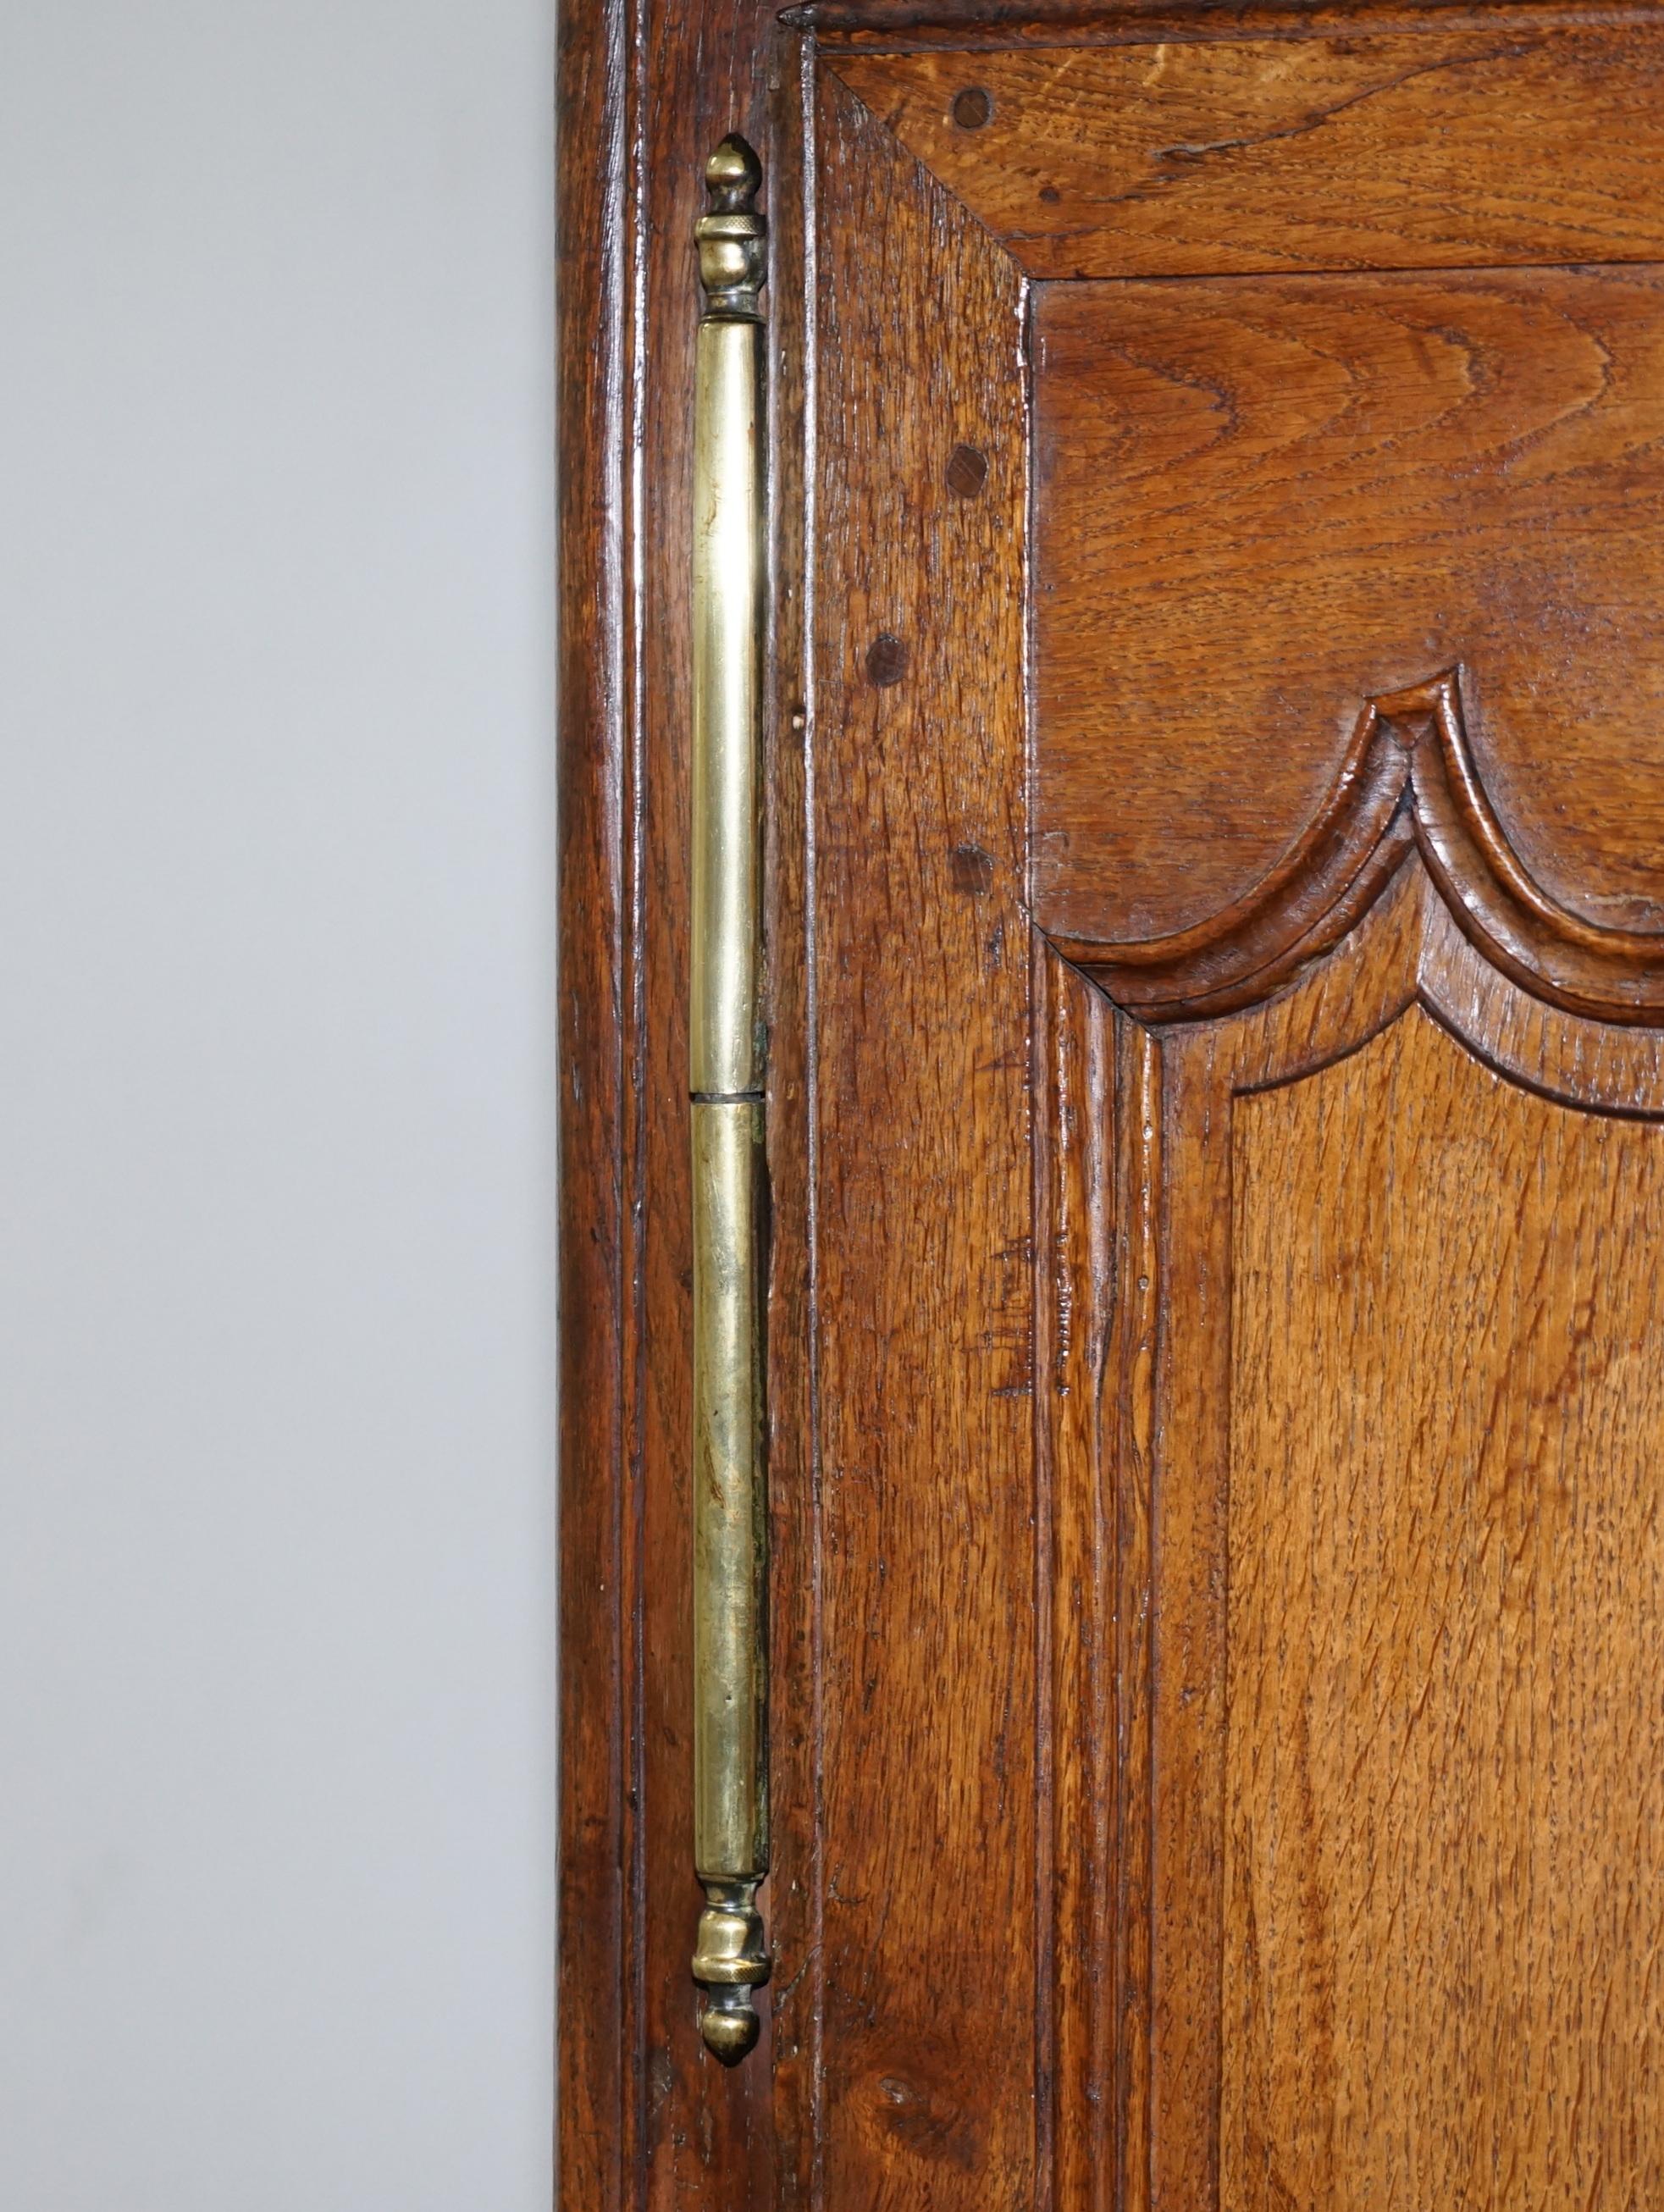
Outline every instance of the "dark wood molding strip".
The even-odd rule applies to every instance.
[[[1599,0],[1501,0],[1488,7],[1477,0],[809,0],[780,13],[783,26],[811,33],[830,48],[906,51],[910,47],[1004,47],[1330,34],[1369,31],[1625,27],[1660,21],[1657,0],[1629,0],[1629,4],[1601,4]]]
[[[627,1931],[625,1630],[622,1587],[627,1455],[623,1366],[629,1269],[625,1195],[625,1003],[629,948],[625,889],[624,459],[627,422],[625,249],[627,242],[626,11],[617,0],[562,13],[560,50],[558,410],[562,433],[559,524],[560,1120],[560,1534],[562,1594],[558,2200],[563,2212],[622,2203],[630,2157],[625,1978]]]

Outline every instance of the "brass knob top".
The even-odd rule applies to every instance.
[[[705,171],[706,184],[717,206],[725,208],[739,205],[739,200],[722,198],[723,193],[738,193],[741,199],[749,198],[758,190],[762,179],[761,162],[747,141],[738,133],[732,133],[726,137],[708,160]]]
[[[706,320],[759,320],[758,293],[766,279],[765,220],[754,204],[762,177],[758,156],[742,136],[732,132],[720,143],[706,163],[705,179],[711,207],[695,223],[701,281],[707,295]]]

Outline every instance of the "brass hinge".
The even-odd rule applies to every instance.
[[[768,1868],[766,1582],[767,1547],[762,1345],[763,1048],[759,1011],[760,732],[764,665],[764,332],[757,296],[765,279],[765,221],[755,206],[761,165],[743,137],[726,137],[705,167],[710,208],[695,226],[704,306],[697,332],[694,439],[693,672],[690,1036],[693,1239],[695,1867],[707,1894],[691,1972],[706,1990],[701,2033],[714,2054],[732,2063],[754,2047],[759,2027],[753,1991],[769,1974],[756,1892]]]

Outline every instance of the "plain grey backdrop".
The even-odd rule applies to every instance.
[[[554,1830],[552,418],[551,0],[0,0],[0,2204],[10,2212],[542,2212],[550,2174]]]

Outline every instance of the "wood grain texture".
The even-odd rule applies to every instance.
[[[563,32],[562,2203],[570,2212],[1156,2212],[1157,2206],[1630,2208],[1660,2197],[1651,1970],[1659,1575],[1643,1431],[1658,1426],[1656,1146],[1664,1113],[1650,933],[1664,918],[1664,282],[1649,267],[1025,286],[1023,274],[836,76],[805,81],[818,142],[812,241],[797,196],[797,61],[748,3],[569,10]],[[763,149],[776,257],[770,293],[775,629],[767,896],[775,1973],[763,2044],[745,2068],[703,2056],[687,1978],[698,1893],[690,1876],[684,961],[688,434],[699,165],[732,125]],[[1511,8],[1467,46],[1585,58],[1638,20],[1609,15],[1558,46]],[[1299,10],[1170,10],[1175,46],[1225,30],[1246,51]],[[1486,110],[1497,169],[1515,169],[1538,94]],[[1024,772],[1024,556],[1036,552],[1032,787]],[[1093,9],[1090,36],[1145,38],[1164,16]],[[1047,30],[981,8],[981,31],[1018,45]],[[1025,295],[1039,467],[1025,465]],[[1502,858],[1469,809],[1451,713]],[[1050,129],[1066,137],[1070,76],[1054,73]],[[894,37],[912,0],[861,12]],[[1655,164],[1622,221],[1652,219]]]
[[[813,804],[818,1107],[820,1509],[823,1520],[824,2205],[936,2212],[1034,2202],[1037,2021],[1035,1618],[1029,966],[1023,912],[1023,537],[1025,482],[1019,278],[1011,263],[835,82],[824,82],[819,112],[818,483]],[[986,484],[969,500],[948,489],[944,471],[960,443],[988,456]],[[867,676],[869,646],[887,632],[908,648],[902,680],[880,686]]]
[[[811,561],[803,427],[811,372],[805,155],[812,137],[813,62],[805,41],[801,52],[774,50],[776,121],[767,168],[771,264],[780,274],[768,303],[773,556],[768,680],[772,706],[764,735],[763,990],[768,1030],[766,1128],[769,1197],[766,1398],[770,1547],[769,1593],[771,1870],[762,1894],[774,1971],[768,1997],[771,2085],[769,2203],[779,2212],[809,2212],[818,2191],[823,2004],[819,1786],[820,1570],[811,1310],[814,1291],[811,1147],[814,1079],[805,918],[810,897],[807,809],[807,632]]]
[[[1550,898],[1523,865],[1492,805],[1467,738],[1459,671],[1368,703],[1326,802],[1274,870],[1249,893],[1205,921],[1175,934],[1111,946],[1061,944],[1124,1006],[1154,1022],[1186,1018],[1264,1001],[1280,984],[1342,940],[1415,854],[1451,918],[1493,967],[1548,1003],[1610,1024],[1658,1024],[1664,1017],[1664,933],[1632,931],[1592,921]]]
[[[561,295],[558,396],[564,455],[561,484],[560,781],[561,1329],[560,1403],[561,1723],[558,2199],[562,2212],[623,2204],[632,2158],[631,2059],[622,2029],[628,1979],[625,1778],[629,1682],[620,1585],[626,1448],[621,1390],[629,1259],[623,1188],[624,1003],[628,957],[622,813],[627,750],[623,702],[620,474],[624,432],[624,289],[621,257],[596,245],[623,235],[622,13],[599,8],[562,15],[560,58],[563,143],[585,140],[592,158],[569,168],[558,218],[568,276]]]
[[[791,192],[796,103],[788,77],[793,45],[756,0],[715,0],[694,19],[656,0],[599,0],[562,11],[560,79],[562,1211],[562,1832],[558,2201],[571,2212],[664,2204],[725,2212],[774,2194],[768,2059],[730,2074],[703,2052],[688,1966],[701,1899],[691,1864],[690,1643],[686,788],[692,357],[698,302],[691,240],[706,155],[730,127],[744,130]],[[781,1346],[802,1316],[783,1306]]]
[[[1158,1042],[1150,1030],[1126,1018],[1048,946],[1043,951],[1037,996],[1037,1151],[1043,1168],[1035,1266],[1039,1435],[1049,1500],[1050,1897],[1054,1937],[1053,2201],[1076,2212],[1144,2212],[1148,2171],[1151,1832],[1147,1787],[1151,1754],[1151,1510],[1161,1178]]]
[[[1656,1258],[1664,1236],[1664,1132],[1548,1105],[1499,1079],[1416,1009],[1359,1053],[1307,1082],[1236,1101],[1235,1117],[1221,2203],[1254,2212],[1289,2205],[1631,2206],[1664,2192],[1664,1990],[1655,1966],[1664,1849],[1664,1534],[1657,1437],[1664,1411],[1664,1305]]]
[[[1458,663],[1473,753],[1521,859],[1552,896],[1583,915],[1643,928],[1658,924],[1664,820],[1664,657],[1655,615],[1664,577],[1664,280],[1639,269],[1041,287],[1036,293],[1036,902],[1042,924],[1071,945],[1159,937],[1212,918],[1266,878],[1332,792],[1368,698],[1411,687]]]
[[[1056,2203],[1361,2209],[1399,2202],[1628,2207],[1656,2193],[1660,2098],[1656,1932],[1659,1607],[1664,1597],[1655,1435],[1664,1376],[1657,1275],[1664,1034],[1574,1015],[1521,988],[1477,951],[1412,844],[1382,894],[1334,948],[1260,1005],[1155,1031],[1127,1019],[1050,953],[1037,1008],[1043,1199],[1036,1252],[1038,1381],[1051,1511]],[[1420,1650],[1437,1661],[1408,1687],[1388,1660]]]
[[[1115,1850],[1114,1502],[1100,1423],[1114,1417],[1114,1395],[1104,1389],[1114,1308],[1114,1190],[1117,1124],[1113,1009],[1048,950],[1035,980],[1036,1148],[1042,1164],[1035,1248],[1035,1376],[1042,1491],[1051,1508],[1040,1535],[1050,1556],[1050,1631],[1043,1659],[1050,1675],[1049,1900],[1056,1933],[1052,2032],[1054,2097],[1063,2119],[1054,2157],[1055,2200],[1102,2212],[1110,2201],[1111,2174],[1068,2117],[1095,2103],[1108,2108],[1117,2038],[1113,2000],[1102,1966],[1114,1953],[1117,1917],[1110,1871]]]
[[[945,47],[961,53],[1028,48],[1304,36],[1323,32],[1352,35],[1365,31],[1576,27],[1645,24],[1658,20],[1656,0],[809,0],[784,12],[783,21],[813,33],[828,58],[844,52],[909,52]]]
[[[1068,278],[1641,260],[1664,258],[1664,31],[1648,27],[1539,30],[1516,24],[1492,28],[960,54],[848,55],[836,64],[846,81],[1035,276]],[[966,130],[954,104],[972,86],[992,103],[987,124]]]
[[[1661,1828],[1649,1778],[1664,1711],[1648,1665],[1662,1601],[1654,1428],[1664,1375],[1655,1285],[1664,1080],[1659,1032],[1595,1023],[1533,998],[1480,957],[1414,854],[1346,939],[1262,1006],[1141,1036],[1147,1073],[1120,1061],[1114,1091],[1055,1079],[1059,1238],[1046,1337],[1057,1341],[1142,1214],[1156,1223],[1151,1257],[1115,1266],[1116,1296],[1157,1315],[1154,1382],[1108,1362],[1119,1415],[1054,1415],[1059,1571],[1117,1498],[1132,1563],[1094,1571],[1134,1620],[1147,1591],[1151,1644],[1120,1657],[1116,1692],[1134,1713],[1148,1684],[1148,1740],[1116,1740],[1114,1776],[1058,1722],[1058,1861],[1108,1848],[1108,1861],[1058,1886],[1060,1951],[1084,1940],[1118,1995],[1117,2105],[1059,2075],[1059,2143],[1078,2131],[1086,2166],[1112,2161],[1125,2203],[1359,2208],[1395,2202],[1623,2205],[1651,2200],[1659,2094],[1651,1898]],[[1120,1885],[1148,1881],[1148,1973],[1114,1983],[1116,1944],[1145,1910]],[[1101,1051],[1102,1021],[1062,994],[1061,1069]],[[1443,1704],[1424,1675],[1402,1701],[1388,1656],[1437,1644]],[[1394,1759],[1423,1690],[1449,1756]],[[1084,1936],[1076,1891],[1096,1880],[1117,1897],[1118,1935]],[[1128,1145],[1156,1170],[1111,1179],[1090,1164]],[[1438,1826],[1479,1809],[1461,1858]],[[1110,1316],[1106,1340],[1141,1341],[1139,1322]]]

